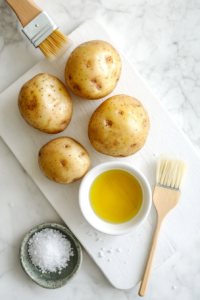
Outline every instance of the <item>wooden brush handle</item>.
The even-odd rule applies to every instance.
[[[20,21],[23,27],[24,27],[30,23],[33,19],[39,15],[42,11],[35,3],[33,0],[6,0],[7,4],[8,3],[15,13]]]
[[[150,252],[149,255],[145,270],[141,284],[139,292],[140,297],[141,296],[145,296],[148,284],[151,271],[152,267],[153,261],[154,256],[157,244],[158,238],[162,224],[163,219],[158,219],[156,228],[153,239]]]

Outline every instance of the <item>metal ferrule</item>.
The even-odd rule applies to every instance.
[[[56,29],[59,28],[47,13],[46,11],[43,11],[35,18],[25,27],[24,27],[22,31],[31,42],[36,48]]]
[[[167,186],[156,183],[156,187],[157,186],[169,189],[176,191],[181,191],[178,189]]]

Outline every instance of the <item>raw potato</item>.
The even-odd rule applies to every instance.
[[[23,85],[20,91],[18,99],[18,104],[20,112],[22,116],[29,125],[43,132],[48,133],[57,133],[61,132],[66,129],[69,124],[71,120],[73,109],[72,101],[69,93],[67,89],[63,83],[57,78],[53,76],[48,74],[39,74],[31,79]]]
[[[148,115],[141,102],[134,98],[126,95],[116,95],[103,102],[95,111],[90,119],[88,131],[89,139],[96,150],[104,154],[116,157],[124,157],[132,155],[141,149],[145,144],[149,131],[150,124]]]
[[[83,146],[73,139],[68,137],[59,137],[49,142],[42,147],[39,152],[38,159],[39,165],[41,170],[46,177],[51,180],[58,183],[64,184],[68,184],[76,181],[83,177],[88,171],[90,166],[90,157],[88,153]]]
[[[65,79],[68,86],[75,94],[83,98],[88,99],[93,99],[93,100],[102,98],[106,96],[112,92],[116,86],[119,80],[122,66],[120,57],[118,53],[114,47],[108,43],[103,41],[98,40],[94,40],[82,44],[77,47],[70,55],[66,65],[65,74]]]

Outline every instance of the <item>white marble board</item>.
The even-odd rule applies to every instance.
[[[145,175],[153,188],[155,180],[156,157],[162,153],[172,153],[186,160],[188,164],[187,172],[178,206],[169,214],[165,222],[161,233],[155,258],[153,268],[159,266],[185,243],[199,230],[200,224],[199,212],[200,208],[200,186],[199,182],[200,174],[200,158],[187,138],[173,121],[168,113],[138,73],[121,52],[117,44],[113,42],[101,25],[95,21],[91,20],[85,23],[72,32],[70,36],[74,43],[73,47],[59,61],[52,63],[45,59],[37,64],[1,94],[0,119],[0,134],[22,165],[69,227],[77,237],[93,259],[101,269],[113,286],[120,289],[128,289],[134,286],[141,280],[149,250],[156,221],[156,214],[153,206],[147,221],[135,232],[123,236],[115,237],[105,235],[94,230],[84,219],[80,211],[78,203],[78,189],[81,181],[65,186],[54,183],[45,178],[38,168],[37,158],[40,147],[53,138],[64,135],[75,138],[86,148],[91,157],[91,168],[100,163],[115,160],[128,162],[141,170]],[[37,74],[43,72],[49,73],[57,77],[64,82],[64,70],[67,59],[73,48],[87,40],[101,39],[112,43],[120,52],[123,66],[120,80],[112,95],[123,93],[136,97],[140,100],[148,112],[151,125],[150,132],[146,145],[136,154],[127,158],[114,158],[98,153],[90,144],[87,134],[88,123],[91,115],[103,100],[89,101],[80,98],[71,93],[74,110],[72,120],[69,126],[63,133],[56,135],[50,135],[37,131],[26,124],[19,112],[17,102],[18,94],[21,87],[25,82]],[[102,247],[106,253],[102,259],[98,254]],[[113,247],[113,254],[107,251]],[[118,252],[119,247],[122,251]]]

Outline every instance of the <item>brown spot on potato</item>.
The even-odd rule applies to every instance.
[[[137,144],[134,144],[130,145],[130,147],[135,147],[136,145]]]
[[[73,85],[73,89],[80,91],[81,91],[81,89],[79,85],[75,84]]]
[[[68,148],[70,146],[66,145],[65,144],[64,148]]]
[[[113,123],[111,120],[106,120],[104,121],[105,125],[106,126],[107,126],[111,127]]]
[[[138,106],[134,103],[130,103],[130,105],[134,107],[134,108]]]
[[[65,166],[66,164],[66,160],[61,160],[60,162],[62,166]]]
[[[79,180],[79,176],[78,178],[75,178],[71,181],[73,182],[77,182],[75,181]]]
[[[34,110],[37,106],[37,101],[36,97],[33,97],[33,101],[32,99],[27,107],[27,109],[32,110]]]
[[[123,115],[124,113],[124,111],[118,111],[118,114]]]
[[[94,79],[92,80],[91,81],[91,82],[96,83],[96,80]]]
[[[41,151],[39,151],[39,156],[41,156]]]
[[[110,57],[106,57],[106,62],[109,63],[113,63],[113,59],[112,56],[108,56]]]
[[[146,127],[147,123],[146,124],[147,120],[145,118],[143,121],[143,126]]]
[[[101,89],[101,85],[97,85],[96,87],[99,91]]]

